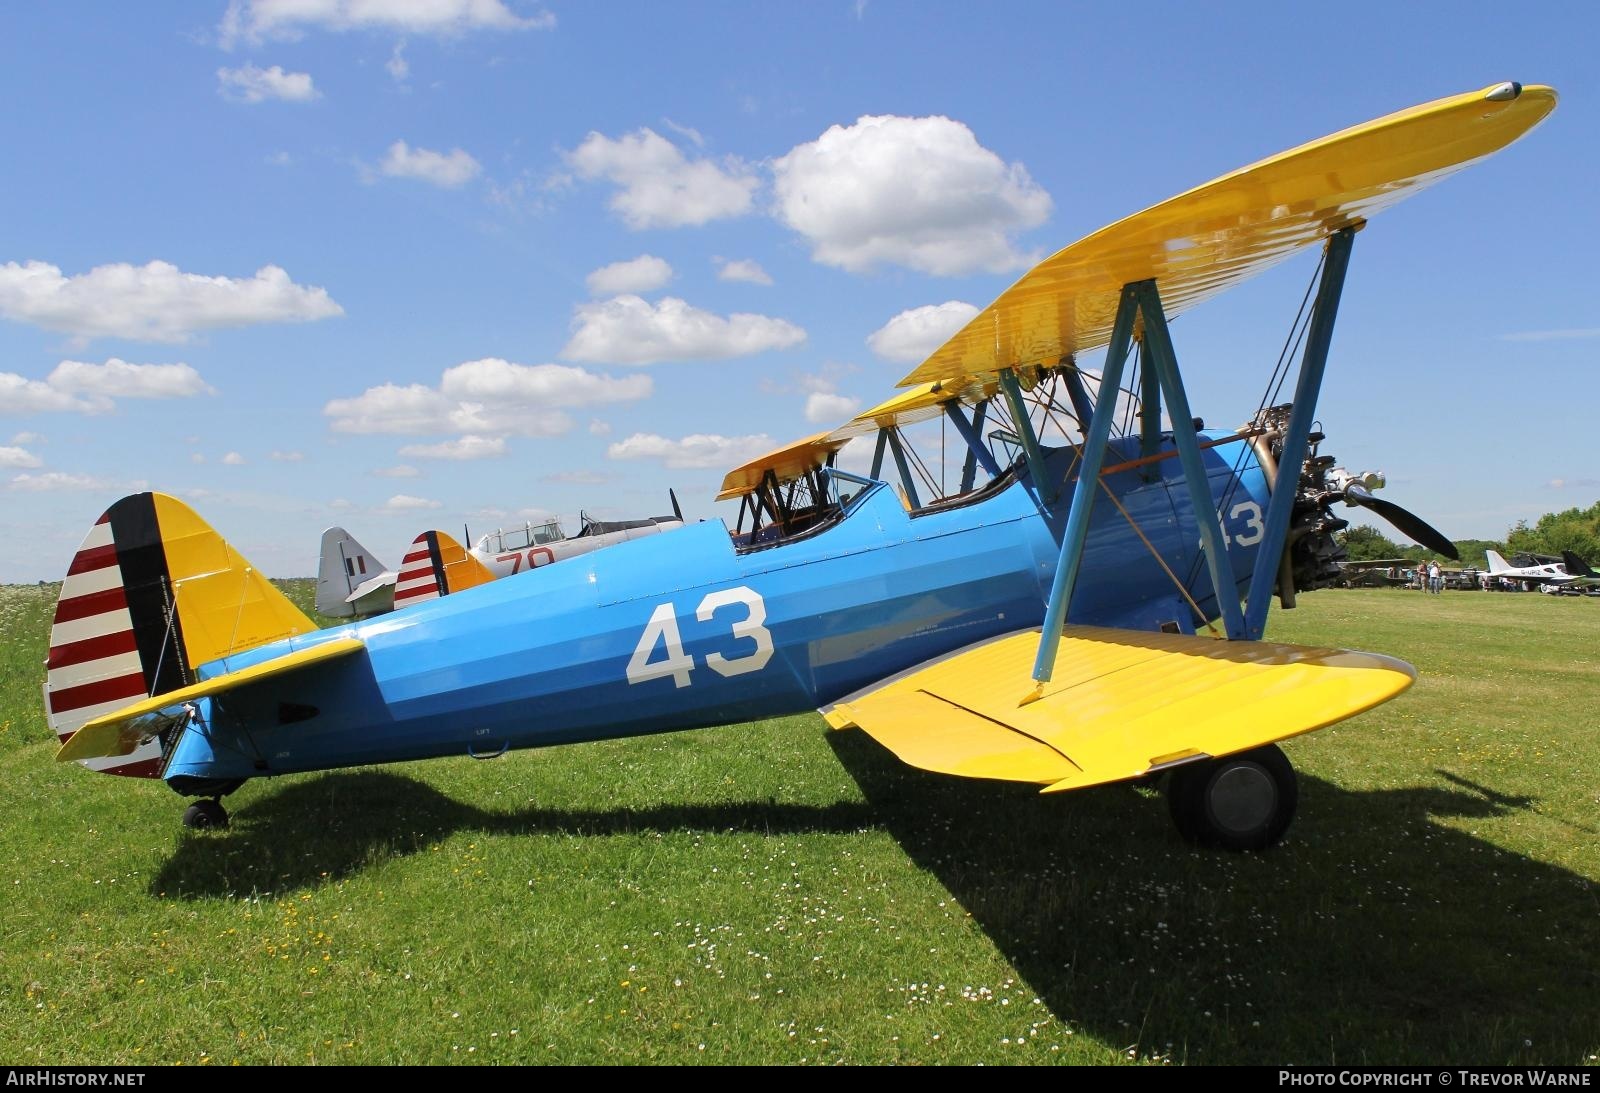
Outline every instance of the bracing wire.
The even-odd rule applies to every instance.
[[[1256,419],[1268,405],[1275,405],[1289,372],[1289,363],[1297,353],[1309,328],[1310,314],[1307,307],[1312,300],[1325,260],[1325,252],[1319,258],[1310,278],[1277,360],[1263,390],[1252,420]],[[1226,512],[1238,489],[1243,462],[1250,450],[1249,445],[1243,445],[1240,450],[1231,469],[1230,479],[1222,500],[1221,511]],[[1202,561],[1201,555],[1197,553],[1191,564],[1188,581],[1191,585],[1198,576]],[[1286,472],[1280,467],[1280,476]]]

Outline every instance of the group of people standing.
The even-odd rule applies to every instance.
[[[1416,570],[1416,579],[1421,590],[1428,593],[1437,594],[1441,593],[1443,589],[1443,575],[1439,562],[1435,560],[1425,564],[1419,563]]]

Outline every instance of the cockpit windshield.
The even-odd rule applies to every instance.
[[[566,538],[557,520],[550,520],[539,524],[527,523],[519,527],[503,528],[482,537],[477,544],[477,552],[494,554],[521,550],[533,546],[539,546],[561,541]]]

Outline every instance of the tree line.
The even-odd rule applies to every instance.
[[[1571,551],[1592,565],[1600,565],[1600,500],[1586,509],[1575,508],[1543,515],[1531,526],[1525,521],[1519,521],[1509,529],[1504,540],[1455,540],[1463,565],[1487,568],[1485,551],[1492,548],[1507,557],[1520,552],[1558,556],[1564,551]],[[1400,558],[1416,561],[1431,557],[1431,553],[1421,546],[1398,544],[1373,527],[1363,525],[1349,528],[1339,536],[1350,560],[1359,561],[1386,558]]]

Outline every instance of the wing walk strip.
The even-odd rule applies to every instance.
[[[929,699],[943,703],[973,717],[981,719],[1002,729],[1014,732],[1048,748],[1072,765],[1075,770],[1083,769],[1072,761],[1071,757],[1062,752],[1047,740],[1032,734],[1020,727],[1012,725],[988,716],[977,710],[969,708],[941,695],[924,690],[917,692]]]
[[[859,726],[911,765],[955,775],[1033,782],[1054,791],[1137,777],[1186,760],[1234,753],[1316,729],[1362,712],[1403,691],[1415,679],[1411,666],[1391,658],[1350,651],[1072,626],[1065,629],[1053,679],[1036,702],[1020,705],[1037,645],[1037,629],[998,638],[821,711],[833,727]]]

